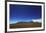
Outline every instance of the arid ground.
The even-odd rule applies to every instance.
[[[41,27],[41,23],[37,22],[24,22],[26,23],[22,22],[24,23],[21,22],[19,23],[14,24],[16,23],[12,24],[10,24],[10,28],[14,28],[12,29],[17,28],[32,28],[37,27]]]

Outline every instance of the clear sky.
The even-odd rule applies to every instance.
[[[10,4],[10,12],[9,10],[10,14],[10,23],[16,23],[16,21],[31,21],[33,19],[40,19],[41,17],[41,6],[29,5],[20,5]]]

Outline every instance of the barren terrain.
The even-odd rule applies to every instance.
[[[27,22],[29,23],[22,23],[10,24],[10,28],[14,28],[12,29],[17,28],[32,28],[37,27],[41,27],[41,23],[35,22],[31,22],[33,23]]]

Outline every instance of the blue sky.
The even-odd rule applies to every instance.
[[[16,21],[27,21],[25,20],[30,21],[33,19],[40,19],[41,17],[41,6],[29,5],[20,5],[10,4],[10,12],[9,10],[10,14],[10,23],[16,23]]]

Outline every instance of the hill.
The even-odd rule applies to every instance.
[[[20,22],[12,24],[10,24],[10,28],[30,28],[28,27],[32,28],[37,27],[41,27],[41,23],[37,22],[29,21],[31,22]]]

